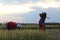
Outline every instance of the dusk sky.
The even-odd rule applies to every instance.
[[[46,21],[47,22],[55,22],[60,23],[60,0],[0,0],[0,22],[4,23],[7,22],[12,21],[22,23],[38,23],[39,19],[40,19],[39,14],[43,12],[46,12],[47,13],[47,17],[49,17],[50,19],[47,18]]]

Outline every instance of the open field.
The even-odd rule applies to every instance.
[[[55,30],[57,29],[49,29],[45,31],[47,32],[44,33],[40,31],[42,30],[36,30],[32,29],[34,30],[28,29],[30,30],[25,29],[23,30],[0,30],[0,40],[60,40],[60,29]]]
[[[21,30],[22,29],[39,29],[39,28],[38,24],[22,24]],[[60,24],[46,24],[46,29],[60,29]],[[6,25],[0,25],[0,29],[6,30],[4,29],[6,29]]]
[[[46,32],[41,31],[38,26],[39,25],[22,25],[22,29],[9,30],[6,29],[5,25],[4,25],[0,27],[0,40],[60,40],[60,29],[46,29]],[[60,25],[46,25],[46,27],[60,27]],[[29,30],[29,28],[30,28],[30,29]],[[39,29],[36,29],[37,28]]]

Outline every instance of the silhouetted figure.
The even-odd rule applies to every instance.
[[[8,22],[7,27],[9,31],[9,29],[13,29],[17,28],[17,24],[14,22]]]
[[[40,18],[39,22],[39,26],[41,30],[45,31],[45,25],[46,13],[44,12],[40,14],[39,13]]]

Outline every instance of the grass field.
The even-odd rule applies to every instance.
[[[0,40],[60,40],[60,29],[46,29],[46,31],[44,32],[40,30],[38,26],[39,25],[22,25],[22,29],[9,30],[8,31],[5,27],[5,25],[4,25],[0,27]],[[46,25],[46,27],[60,27],[60,25]],[[38,28],[38,29],[34,29],[34,28]],[[29,28],[31,29],[28,29]]]

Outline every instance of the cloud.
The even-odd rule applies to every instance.
[[[0,15],[10,14],[15,13],[23,13],[27,12],[34,11],[34,9],[30,8],[34,5],[29,3],[21,4],[6,4],[0,3],[0,12],[1,14]]]
[[[36,2],[35,5],[36,6],[47,9],[48,8],[60,8],[60,2],[52,1],[46,0],[46,2]]]
[[[52,14],[51,12],[52,12],[53,10],[55,10],[55,8],[58,8],[58,9],[56,9],[57,10],[59,11],[58,9],[60,8],[60,1],[56,1],[56,0],[44,0],[42,1],[42,0],[41,1],[39,0],[37,1],[37,0],[25,0],[23,1],[23,0],[6,0],[4,1],[4,0],[2,1],[0,0],[1,2],[0,2],[0,16],[2,15],[10,15],[10,16],[2,16],[2,17],[0,17],[0,19],[1,21],[0,22],[6,22],[7,21],[8,22],[8,21],[15,21],[15,22],[36,22],[37,19],[38,17],[38,15],[36,13],[39,13],[42,12],[44,10],[46,11],[49,10],[50,12],[49,13],[50,15]],[[17,15],[24,14],[23,16],[21,15],[21,17],[18,16],[17,18],[16,16],[13,16],[17,14]],[[27,17],[25,17],[25,14],[28,14],[28,15],[26,15]],[[37,16],[35,16],[33,17],[33,15],[37,15]],[[49,7],[51,10],[49,10]],[[35,18],[35,20],[32,19]],[[53,8],[53,10],[51,8]],[[36,8],[36,7],[38,7]],[[46,10],[46,9],[48,9]],[[28,19],[26,20],[26,19]],[[52,10],[52,11],[51,10]],[[58,12],[57,12],[58,13]],[[32,14],[31,13],[32,13]],[[34,13],[34,14],[33,13]],[[51,14],[50,14],[51,13]],[[56,14],[56,13],[55,13]],[[53,14],[54,15],[54,14]],[[12,16],[11,16],[12,15]],[[32,16],[31,15],[32,15]],[[31,17],[30,17],[31,16]],[[37,17],[37,18],[36,18]],[[18,21],[17,21],[18,20]]]
[[[38,7],[45,9],[50,8],[60,8],[60,2],[57,2],[53,0],[54,1],[48,0],[44,1],[46,2],[40,1],[39,0],[36,2],[32,2],[35,0],[31,0],[30,2],[30,0],[25,3],[22,3],[18,2],[19,0],[18,1],[16,0],[15,1],[13,0],[9,1],[11,3],[5,4],[5,2],[8,2],[8,0],[7,0],[3,2],[0,2],[0,15],[13,14],[11,13],[16,14],[20,13],[18,14],[27,13],[31,11],[34,11],[36,9],[31,8],[35,6]],[[39,1],[39,2],[38,3],[38,1]]]
[[[15,22],[22,23],[23,19],[22,21],[22,17],[16,16],[0,16],[0,21],[1,23],[5,23],[11,21]]]

